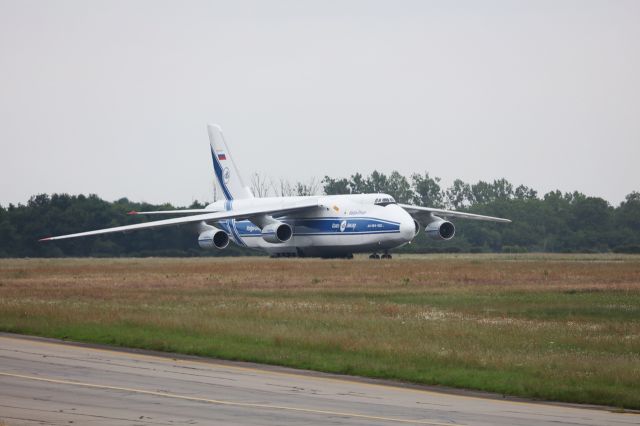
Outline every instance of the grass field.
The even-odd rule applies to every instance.
[[[265,258],[0,260],[0,330],[5,331],[224,358],[284,365],[310,369],[490,391],[544,399],[599,404],[640,409],[640,256],[588,255],[435,255],[399,257],[391,261],[274,259]]]

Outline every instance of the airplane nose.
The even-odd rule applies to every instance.
[[[416,234],[416,228],[413,217],[403,209],[402,219],[400,223],[400,233],[403,239],[407,241],[407,242],[412,241]]]

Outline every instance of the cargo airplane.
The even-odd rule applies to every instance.
[[[256,198],[244,184],[219,126],[209,124],[208,129],[214,174],[225,198],[208,205],[203,209],[190,209],[163,211],[130,212],[137,215],[176,215],[180,217],[59,236],[44,238],[40,242],[112,233],[189,224],[198,235],[198,244],[205,249],[225,249],[231,241],[240,246],[264,250],[273,257],[352,257],[354,253],[371,253],[370,258],[392,258],[388,251],[411,242],[422,228],[428,237],[437,240],[449,240],[455,236],[455,226],[447,219],[454,218],[499,222],[511,222],[506,219],[448,210],[397,203],[392,196],[384,193]]]

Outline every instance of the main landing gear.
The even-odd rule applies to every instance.
[[[381,255],[376,254],[378,253],[374,253],[369,256],[369,259],[392,259],[392,255],[385,251],[386,252]]]

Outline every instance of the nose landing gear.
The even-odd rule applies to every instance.
[[[369,256],[369,259],[392,259],[392,255],[386,251],[381,255],[376,254],[378,253],[374,253]]]

